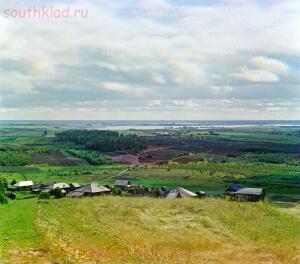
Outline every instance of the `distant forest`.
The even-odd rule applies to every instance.
[[[60,142],[66,143],[70,142],[75,144],[84,146],[87,150],[104,151],[108,152],[111,151],[126,151],[132,153],[136,153],[141,150],[147,147],[149,143],[146,137],[138,136],[134,134],[132,135],[125,135],[121,133],[114,131],[90,130],[67,130],[56,134],[56,139]]]

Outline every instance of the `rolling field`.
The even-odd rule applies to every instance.
[[[94,198],[51,200],[46,203],[37,203],[36,199],[17,201],[0,207],[1,216],[0,221],[1,255],[3,264],[50,263],[190,263],[286,263],[300,263],[300,236],[300,219],[292,214],[276,208],[266,203],[244,204],[218,199],[196,200],[192,199],[169,200],[149,198],[131,198],[107,196]]]

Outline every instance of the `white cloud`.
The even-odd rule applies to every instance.
[[[239,73],[232,74],[233,77],[237,77],[251,82],[277,82],[279,81],[279,77],[275,74],[271,72],[264,70],[258,69],[260,70],[254,69],[250,69],[247,67],[242,67],[239,69]]]
[[[90,16],[86,19],[64,20],[28,19],[1,19],[0,28],[0,87],[3,107],[20,108],[25,105],[29,108],[37,107],[41,104],[49,107],[57,102],[66,105],[75,105],[80,99],[89,102],[101,102],[107,100],[128,102],[133,99],[137,102],[148,100],[159,102],[159,110],[164,111],[163,103],[170,107],[166,100],[173,100],[173,107],[183,107],[179,100],[184,100],[187,112],[197,108],[193,100],[226,100],[252,98],[259,100],[266,98],[273,100],[300,97],[299,84],[300,30],[299,23],[300,1],[273,1],[265,5],[248,1],[222,1],[214,5],[207,3],[205,7],[198,2],[176,4],[176,1],[157,0],[132,2],[132,1],[87,0],[83,1],[67,1],[70,7],[88,8]],[[19,1],[11,0],[1,1],[1,7],[19,5]],[[64,8],[64,2],[56,3],[51,0],[47,2]],[[218,111],[214,106],[206,106]],[[144,106],[145,111],[151,106]],[[143,112],[142,105],[138,111]]]
[[[129,86],[126,84],[120,83],[108,82],[104,82],[99,85],[101,89],[102,88],[108,90],[114,91],[127,92],[130,90]]]
[[[252,65],[253,65],[260,69],[272,72],[276,74],[287,74],[288,72],[288,66],[282,62],[278,60],[262,56],[258,56],[251,59],[251,61]]]

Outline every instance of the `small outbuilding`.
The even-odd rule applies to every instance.
[[[132,185],[130,181],[128,180],[116,180],[114,185],[116,188],[120,188],[124,190],[125,189],[127,189],[131,187]]]
[[[172,192],[169,192],[166,198],[169,199],[180,198],[193,197],[197,197],[197,194],[190,191],[181,187],[180,187],[176,188],[177,189],[170,191]]]
[[[197,191],[196,193],[198,198],[203,199],[205,198],[206,194],[204,191]]]
[[[248,201],[255,202],[260,200],[264,200],[265,196],[265,192],[264,189],[260,188],[243,188],[239,190],[235,192],[234,192],[233,196],[235,200],[240,201]]]

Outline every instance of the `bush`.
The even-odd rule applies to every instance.
[[[50,191],[50,195],[53,195],[56,199],[63,198],[64,196],[64,195],[61,189],[60,188],[56,188]]]
[[[16,195],[14,193],[10,192],[11,193],[7,193],[6,196],[8,198],[12,200],[15,200],[16,199]]]
[[[129,194],[134,195],[136,193],[135,189],[129,189],[128,192]]]
[[[114,188],[112,191],[113,195],[121,195],[122,194],[122,190],[119,188]]]
[[[41,192],[43,193],[40,193],[38,198],[41,199],[50,199],[50,194],[45,192]]]
[[[14,179],[13,179],[10,184],[13,185],[17,183],[18,182]]]
[[[0,204],[6,204],[8,202],[7,198],[4,193],[0,193]]]

